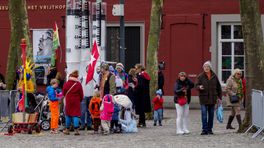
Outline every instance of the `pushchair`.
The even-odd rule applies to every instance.
[[[39,113],[39,121],[38,119],[41,129],[45,131],[49,130],[51,125],[50,126],[51,114],[49,107],[49,99],[47,95],[40,94],[38,95],[37,96],[38,104],[34,110],[38,111]],[[59,125],[64,125],[65,123],[65,116],[63,111],[60,112],[59,121]]]

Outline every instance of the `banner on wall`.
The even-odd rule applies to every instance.
[[[47,80],[48,68],[50,67],[51,63],[52,52],[53,42],[53,29],[34,29],[32,30],[33,32],[33,57],[35,65],[36,66],[35,71],[36,82],[39,86],[40,85],[46,84]]]

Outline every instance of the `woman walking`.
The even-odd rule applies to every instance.
[[[226,83],[227,94],[227,106],[230,107],[231,107],[231,113],[228,119],[228,123],[227,124],[226,129],[236,129],[231,125],[234,118],[236,115],[237,122],[238,120],[239,127],[238,131],[241,131],[241,123],[240,106],[244,97],[243,89],[243,85],[241,77],[242,77],[242,71],[239,69],[235,69],[233,72],[233,73],[228,79]]]

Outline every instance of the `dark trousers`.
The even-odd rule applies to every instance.
[[[202,127],[203,131],[212,131],[214,118],[214,111],[215,105],[201,105],[201,113],[202,123]]]
[[[139,115],[139,124],[146,125],[145,120],[145,112],[140,112]]]
[[[98,131],[99,129],[100,124],[101,126],[101,119],[99,118],[93,118],[94,131]]]
[[[115,129],[119,128],[120,130],[121,126],[118,122],[118,120],[111,120],[110,127],[111,130],[113,130],[115,126]]]

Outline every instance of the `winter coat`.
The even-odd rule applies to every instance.
[[[164,89],[163,91],[164,81],[164,76],[161,70],[159,70],[158,73],[158,89],[161,89],[164,96]]]
[[[63,89],[63,94],[65,97],[65,114],[68,116],[80,116],[81,114],[81,107],[80,107],[82,99],[84,98],[82,86],[80,82],[74,79],[70,79],[64,84]],[[69,90],[72,86],[72,88],[69,92]],[[68,95],[67,93],[68,91]]]
[[[174,87],[174,103],[178,103],[178,98],[181,96],[186,96],[187,98],[187,103],[190,104],[191,100],[191,90],[194,86],[194,83],[189,79],[187,78],[183,81],[182,81],[179,79],[177,79]],[[182,91],[185,89],[186,89],[186,94]]]
[[[100,118],[100,110],[101,102],[102,102],[101,98],[97,97],[93,97],[90,102],[89,107],[89,111],[91,114],[92,118]]]
[[[111,121],[112,120],[112,116],[114,111],[114,105],[112,100],[112,96],[110,95],[106,95],[103,97],[103,101],[101,106],[100,109],[101,110],[100,117],[101,120]]]
[[[154,97],[152,101],[154,105],[154,108],[153,106],[154,111],[159,109],[163,109],[163,104],[164,100],[161,96],[160,98],[156,96],[155,99]]]
[[[112,116],[112,120],[119,120],[119,113],[120,109],[118,104],[114,104],[114,111]]]
[[[202,72],[197,78],[196,87],[199,92],[199,97],[201,106],[202,105],[209,105],[216,104],[217,102],[217,98],[222,99],[222,92],[221,85],[219,81],[217,76],[216,75],[212,70],[211,73],[211,77],[209,80],[205,72]],[[202,90],[199,89],[200,84],[201,85],[203,85],[204,89]]]
[[[150,76],[144,71],[137,75],[138,83],[138,84],[135,88],[136,93],[135,102],[136,113],[139,114],[143,112],[151,112],[150,94],[149,89],[150,80]]]
[[[100,92],[101,92],[100,96],[102,99],[105,95],[109,94],[113,95],[117,93],[116,92],[115,77],[114,74],[113,74],[109,72],[106,73],[100,77]]]
[[[55,90],[52,86],[48,86],[46,89],[46,91],[48,95],[49,100],[52,101],[58,101],[59,99],[60,98],[56,98],[56,94]]]
[[[133,109],[135,106],[135,94],[136,96],[135,91],[135,87],[137,86],[137,82],[136,78],[133,78],[132,75],[129,75],[128,78],[128,84],[129,86],[127,90],[127,95],[133,104]]]
[[[240,107],[240,105],[242,101],[243,98],[239,98],[239,102],[235,103],[231,103],[230,100],[230,96],[236,95],[238,87],[237,83],[236,82],[234,77],[232,76],[230,76],[226,82],[227,99],[226,101],[227,105],[227,106],[232,107]]]

